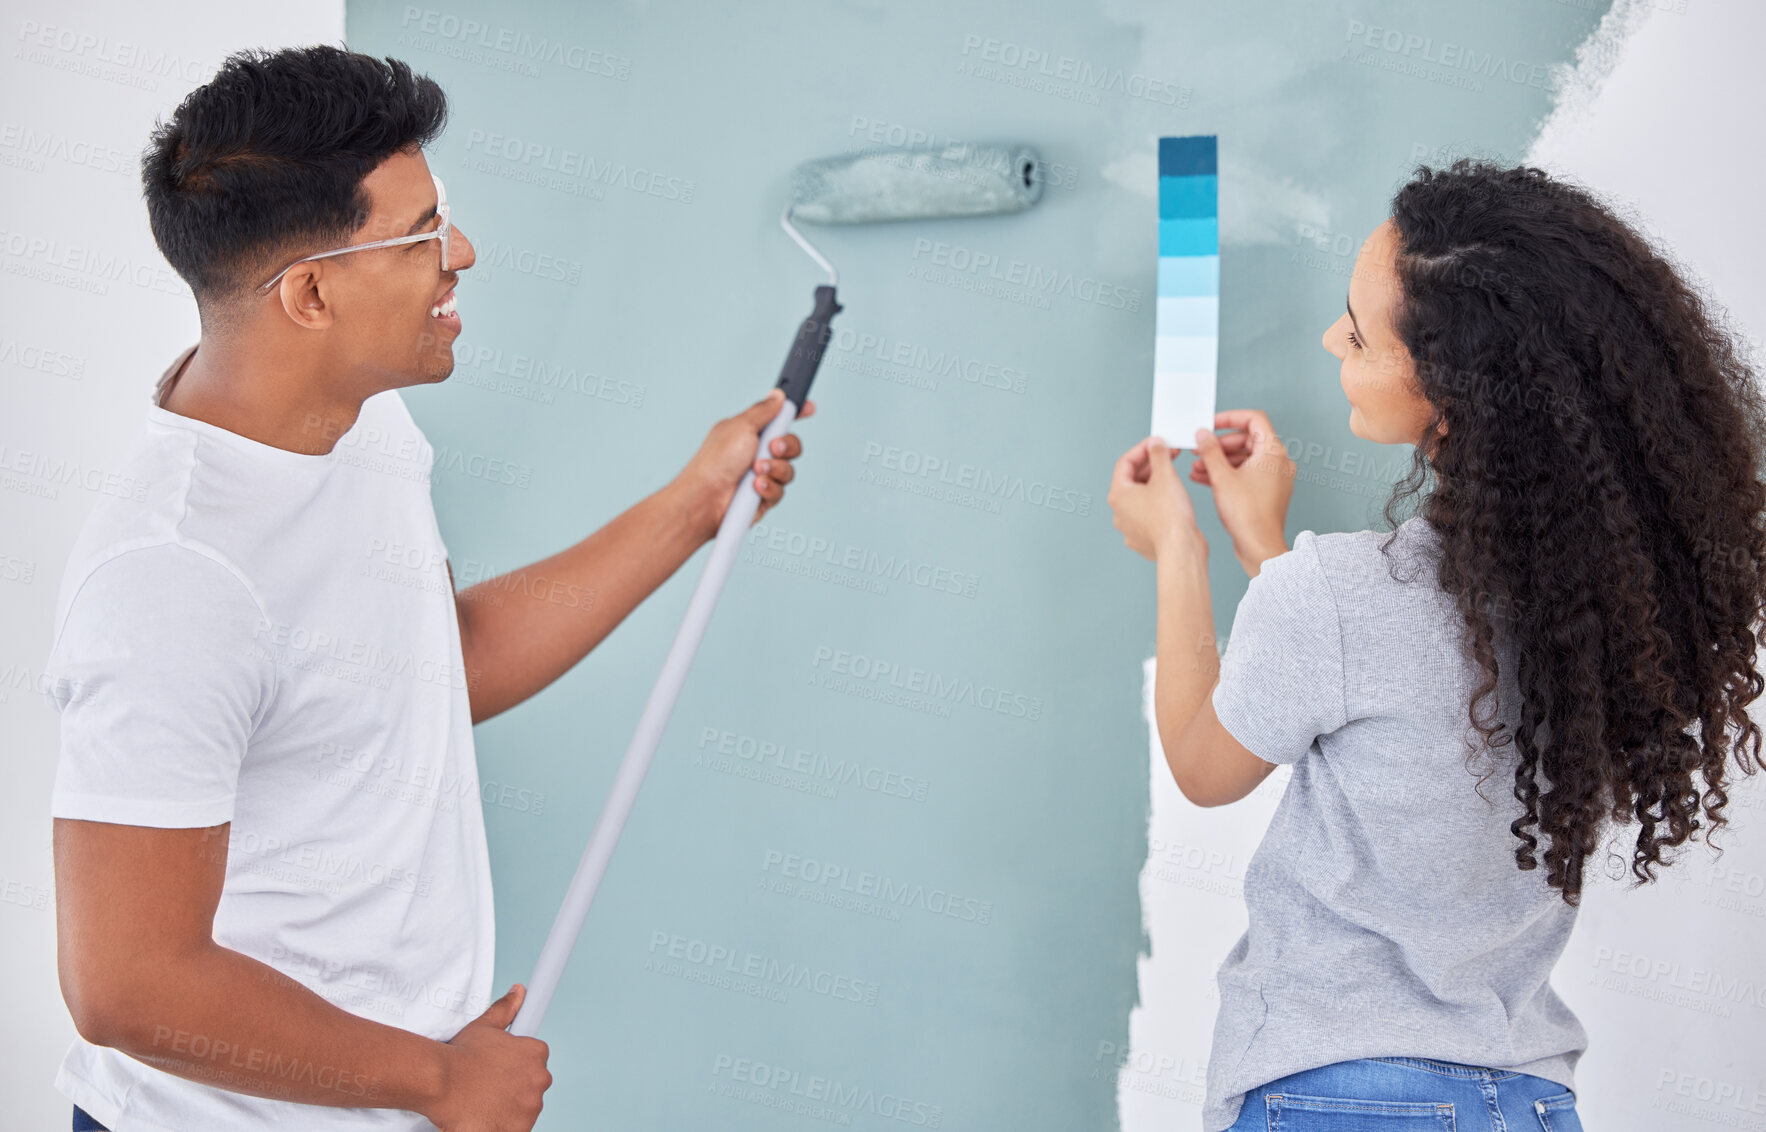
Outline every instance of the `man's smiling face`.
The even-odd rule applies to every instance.
[[[434,239],[374,249],[311,262],[319,275],[319,291],[330,314],[326,353],[374,390],[440,382],[451,374],[454,363],[452,347],[463,326],[459,314],[451,313],[458,277],[475,262],[474,247],[457,225],[449,237],[449,269],[443,272],[441,241]],[[437,191],[427,162],[419,149],[395,153],[366,176],[362,183],[373,204],[369,219],[347,241],[354,244],[438,230]],[[437,308],[450,311],[438,317]]]

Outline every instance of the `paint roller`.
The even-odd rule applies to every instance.
[[[777,383],[786,395],[778,414],[760,434],[756,459],[765,455],[772,440],[784,434],[801,410],[825,352],[832,317],[843,309],[836,297],[837,274],[832,264],[791,221],[830,225],[981,216],[1025,210],[1040,200],[1043,184],[1040,156],[1022,145],[988,146],[955,143],[931,148],[870,150],[803,163],[791,175],[790,202],[779,217],[782,228],[827,274],[827,284],[815,287],[812,313],[800,324]],[[532,1037],[540,1026],[637,795],[717,601],[761,501],[749,469],[722,519],[713,548],[612,784],[602,810],[536,963],[522,1006],[508,1031]]]

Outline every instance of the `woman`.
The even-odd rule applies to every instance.
[[[1191,479],[1210,488],[1237,557],[1252,577],[1223,658],[1214,649],[1205,544],[1167,448],[1149,438],[1118,461],[1109,500],[1127,545],[1156,563],[1158,594],[1156,721],[1168,763],[1183,794],[1202,806],[1235,802],[1283,763],[1294,773],[1243,882],[1250,926],[1223,962],[1203,1124],[1205,1129],[1578,1130],[1572,1072],[1587,1036],[1548,982],[1572,926],[1590,855],[1612,837],[1639,883],[1653,879],[1673,848],[1723,827],[1730,762],[1751,775],[1759,761],[1761,732],[1744,711],[1764,686],[1754,663],[1766,586],[1766,492],[1760,466],[1766,414],[1752,374],[1703,302],[1666,261],[1586,192],[1534,170],[1460,161],[1444,171],[1420,167],[1359,253],[1344,314],[1323,336],[1340,365],[1353,433],[1371,442],[1415,444],[1414,462],[1384,510],[1388,527],[1401,500],[1418,497],[1417,513],[1392,530],[1282,536],[1295,467],[1262,412],[1220,413],[1224,437],[1199,429]]]

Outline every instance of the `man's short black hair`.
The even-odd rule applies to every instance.
[[[371,213],[371,201],[361,181],[396,152],[425,146],[441,132],[447,114],[446,97],[437,83],[390,56],[384,60],[326,44],[268,52],[252,48],[228,55],[215,77],[186,96],[168,122],[158,122],[142,158],[142,180],[151,229],[163,256],[191,288],[206,318],[248,293],[294,258],[345,244]]]

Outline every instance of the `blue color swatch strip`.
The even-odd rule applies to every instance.
[[[1159,138],[1158,147],[1158,277],[1152,433],[1174,447],[1194,447],[1194,430],[1213,427],[1218,350],[1219,254],[1217,137],[1213,135]]]

